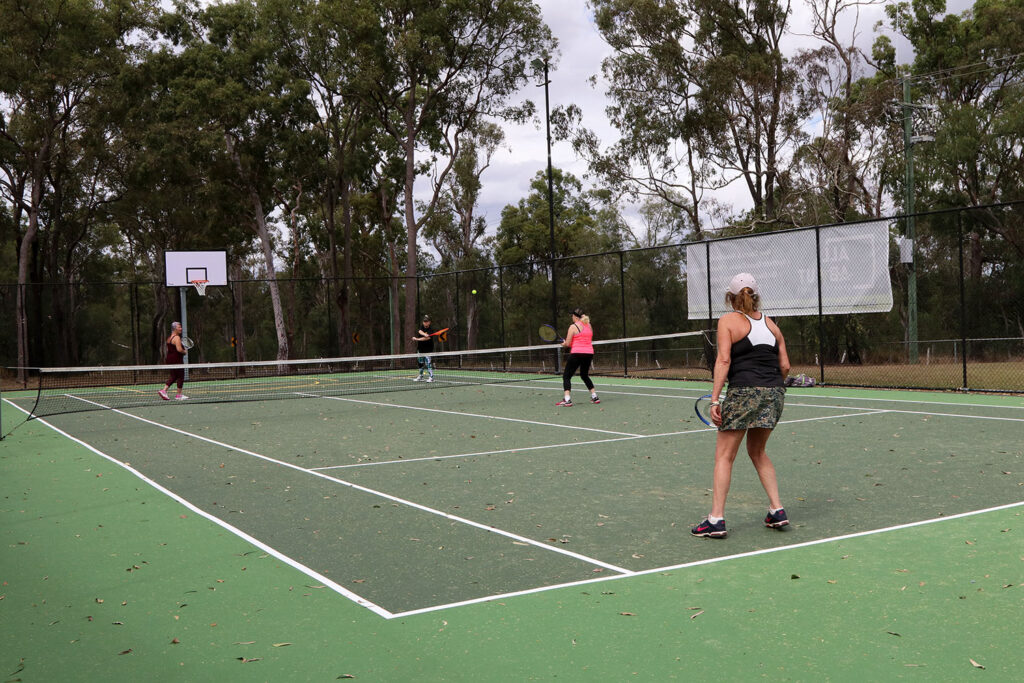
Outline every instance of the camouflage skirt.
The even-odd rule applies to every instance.
[[[783,411],[785,391],[785,387],[737,387],[729,388],[721,407],[723,421],[720,430],[743,430],[753,428],[761,428],[774,429]]]

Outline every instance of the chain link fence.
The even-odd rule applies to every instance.
[[[420,314],[431,314],[436,329],[451,327],[441,350],[483,349],[539,344],[539,326],[548,322],[561,330],[569,325],[569,311],[578,306],[589,312],[599,338],[633,337],[708,329],[723,310],[724,287],[716,285],[740,269],[728,250],[755,246],[762,272],[753,272],[762,283],[784,273],[802,280],[779,294],[764,297],[764,309],[784,331],[794,368],[824,384],[850,386],[1024,392],[1024,201],[990,206],[919,214],[872,221],[885,240],[883,254],[869,267],[880,272],[892,296],[880,311],[836,314],[829,306],[853,291],[841,268],[864,270],[864,245],[857,242],[858,224],[824,226],[641,249],[626,250],[420,276],[415,294]],[[180,318],[180,293],[156,282],[110,283],[75,282],[24,286],[30,367],[145,364],[162,362],[169,323]],[[400,314],[404,309],[404,278],[296,279],[278,278],[290,359],[398,353],[405,349]],[[190,355],[195,362],[274,360],[279,348],[268,280],[245,280],[208,288],[206,297],[187,291],[187,322],[197,347]],[[0,337],[0,360],[9,379],[17,362],[16,311],[17,285],[0,285],[0,319],[9,333]],[[696,345],[689,377],[706,379]],[[774,307],[785,296],[796,302],[791,311]],[[903,241],[908,233],[917,235],[912,249]],[[694,267],[702,250],[706,254],[700,269]]]

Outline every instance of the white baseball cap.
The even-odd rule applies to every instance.
[[[733,277],[727,290],[736,296],[745,288],[750,288],[755,295],[759,292],[755,278],[749,273],[739,273]]]

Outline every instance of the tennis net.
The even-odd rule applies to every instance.
[[[419,373],[420,355],[414,354],[283,361],[196,364],[43,368],[38,370],[38,390],[32,416],[37,417],[88,410],[137,408],[164,404],[158,393],[174,370],[186,370],[184,393],[190,403],[205,403],[336,396],[551,379],[558,374],[569,351],[556,344],[495,349],[430,353],[433,373],[431,382],[427,382],[428,372]],[[591,374],[599,376],[658,377],[709,379],[703,364],[702,332],[684,333],[594,341],[595,353]]]

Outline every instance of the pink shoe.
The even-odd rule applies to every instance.
[[[164,400],[170,400],[170,399],[165,389],[162,389],[158,391],[159,396]]]
[[[175,396],[175,400],[186,400],[189,398],[188,397],[182,394],[178,394]]]

